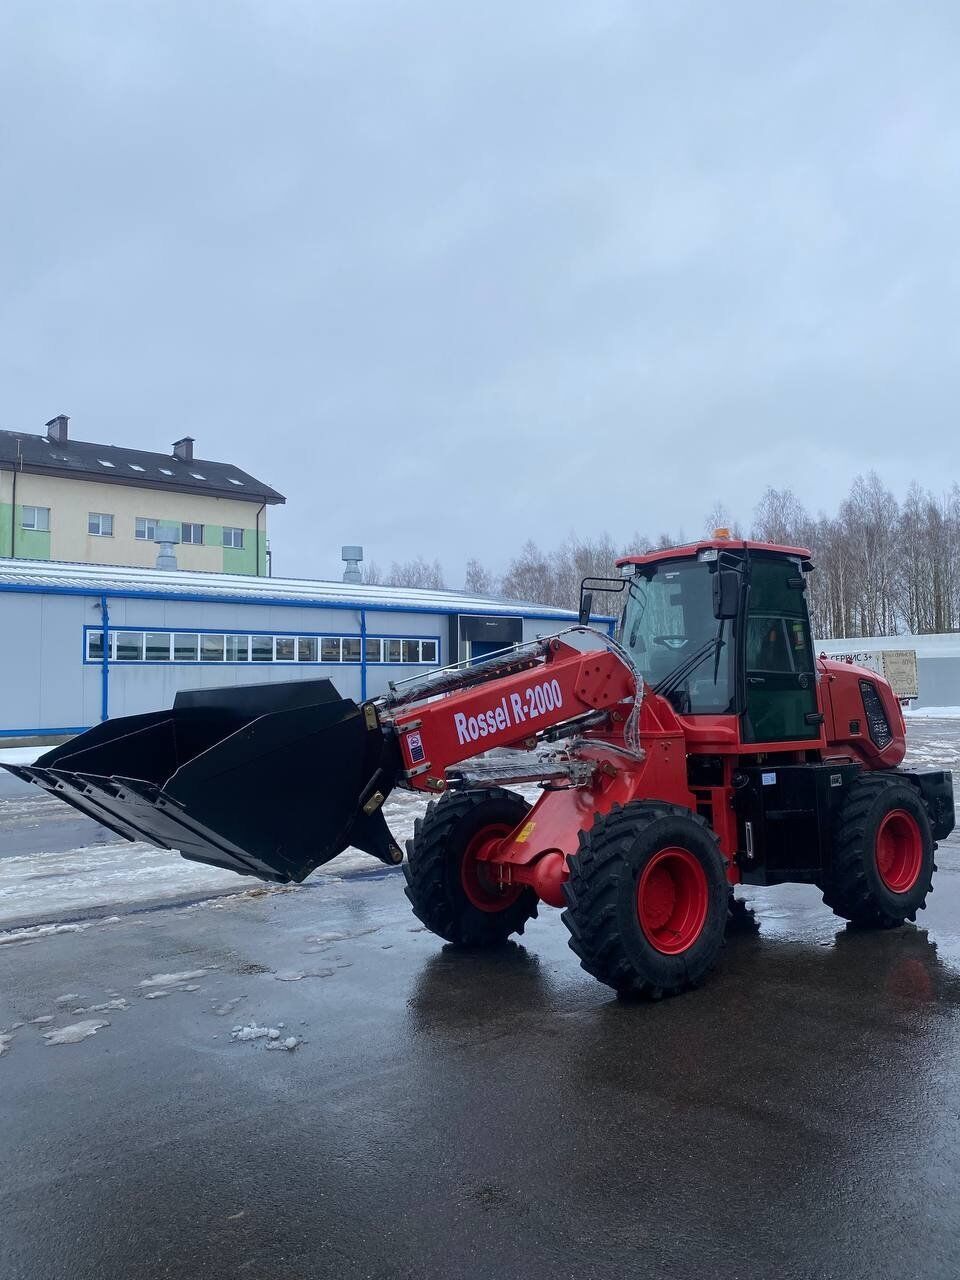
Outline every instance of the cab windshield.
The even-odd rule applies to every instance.
[[[710,562],[672,560],[639,572],[630,582],[621,627],[621,642],[630,653],[646,683],[655,689],[657,685],[680,714],[724,713],[731,709],[734,694],[732,678],[733,640],[731,622],[721,623],[714,617]]]

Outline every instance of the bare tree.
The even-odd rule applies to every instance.
[[[741,526],[732,515],[726,505],[717,499],[707,516],[704,527],[704,537],[712,538],[716,529],[721,528],[728,529],[732,537],[738,539],[743,537]]]
[[[439,560],[428,562],[421,556],[403,563],[393,562],[385,585],[415,589],[445,590],[445,584],[443,572]]]
[[[532,540],[527,540],[516,558],[512,560],[502,581],[501,589],[505,597],[548,605],[556,604],[556,577],[549,558]]]
[[[479,596],[486,597],[497,594],[497,580],[492,573],[474,557],[467,561],[464,588],[466,593]]]

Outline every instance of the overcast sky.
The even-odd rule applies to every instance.
[[[196,436],[198,456],[233,461],[286,493],[288,504],[270,513],[276,573],[339,577],[341,542],[363,542],[369,561],[439,555],[455,587],[471,554],[500,569],[525,537],[556,544],[569,533],[698,532],[717,498],[747,519],[766,484],[791,484],[810,508],[833,507],[857,471],[873,467],[900,493],[912,476],[938,490],[960,477],[957,424],[960,395],[960,5],[928,3],[557,3],[175,0],[63,3],[5,0],[0,19],[0,427],[32,430],[64,411],[77,438],[162,450],[181,434]]]

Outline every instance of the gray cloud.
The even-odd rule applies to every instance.
[[[36,430],[54,411],[72,413],[77,436],[160,449],[189,429],[204,456],[231,458],[289,495],[271,526],[278,573],[337,574],[339,542],[360,540],[378,562],[439,553],[454,583],[471,553],[499,566],[526,536],[557,542],[569,532],[697,531],[716,497],[747,517],[765,485],[791,483],[809,507],[833,506],[857,471],[873,466],[898,491],[913,477],[938,489],[960,476],[957,454],[960,95],[955,68],[960,19],[956,6],[582,3],[453,5],[437,3],[8,3],[0,20],[1,426]]]

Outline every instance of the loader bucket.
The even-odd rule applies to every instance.
[[[314,680],[178,692],[172,710],[107,721],[43,755],[33,766],[7,765],[9,771],[40,786],[126,838],[180,851],[184,857],[277,882],[302,881],[310,872],[352,845],[392,865],[403,857],[387,826],[379,806],[392,788],[400,766],[395,746],[352,700],[341,698],[330,680]]]

